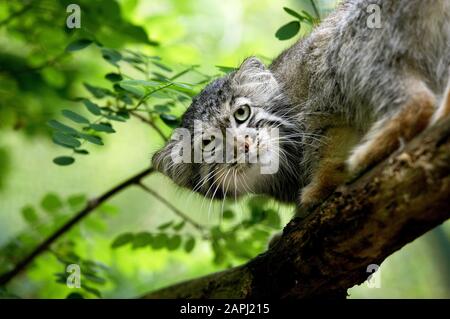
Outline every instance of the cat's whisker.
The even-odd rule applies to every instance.
[[[218,181],[222,179],[224,175],[229,173],[229,169],[228,171],[225,171],[225,167],[223,170],[222,168],[222,174],[218,177],[216,181],[215,181],[217,185],[216,186],[215,190],[211,197],[209,206],[208,211],[208,221],[210,218],[210,214],[213,201],[215,198],[215,196],[219,188],[221,183],[219,182]]]
[[[201,181],[201,185],[198,186],[198,190],[196,185],[193,190],[194,192],[197,191],[201,188],[213,177],[212,174],[215,171],[211,170],[208,174],[206,174],[204,178],[203,177],[198,184],[197,182],[197,186]]]
[[[230,185],[231,179],[229,179],[226,187],[225,190],[222,202],[221,211],[220,217],[222,221],[222,219],[224,210],[224,206],[227,196],[229,185]],[[227,178],[228,174],[225,176],[224,181],[225,182]],[[231,172],[234,170],[230,169],[229,172]]]
[[[215,166],[213,172],[214,170],[213,178],[212,182],[210,186],[205,194],[205,195],[202,201],[201,208],[202,210],[203,208],[204,203],[206,199],[207,198],[208,198],[209,191],[214,187],[215,183],[215,177],[222,172],[222,168],[217,169],[216,170],[217,166]],[[209,216],[208,217],[209,219]]]

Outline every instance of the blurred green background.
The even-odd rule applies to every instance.
[[[310,1],[299,0],[283,1],[255,0],[159,0],[77,1],[81,8],[81,29],[68,30],[65,26],[67,15],[66,8],[72,1],[13,1],[0,1],[0,272],[8,271],[29,251],[84,206],[86,199],[96,197],[118,183],[149,166],[151,156],[164,142],[153,128],[134,117],[122,122],[113,122],[115,134],[101,134],[104,146],[88,144],[89,156],[76,156],[76,162],[69,166],[58,166],[51,162],[57,156],[67,154],[67,150],[52,142],[52,130],[46,123],[52,119],[62,120],[61,110],[68,109],[92,118],[77,97],[87,97],[100,105],[101,101],[92,97],[83,82],[112,90],[114,83],[104,77],[106,73],[129,74],[128,79],[148,79],[148,75],[132,70],[131,62],[121,59],[118,66],[105,56],[102,47],[123,52],[129,48],[145,57],[160,57],[145,70],[152,78],[165,79],[194,65],[195,72],[187,72],[179,81],[192,84],[192,92],[198,91],[205,81],[220,75],[223,69],[215,66],[235,67],[248,55],[257,55],[268,62],[299,37],[281,41],[275,37],[276,30],[294,18],[282,10],[286,7],[315,14]],[[106,297],[131,298],[160,287],[239,264],[263,251],[268,238],[290,219],[292,208],[259,198],[248,198],[238,202],[214,203],[175,187],[169,180],[154,173],[144,181],[180,210],[202,225],[208,238],[180,218],[166,205],[137,187],[131,187],[114,197],[62,237],[9,284],[0,290],[0,296],[18,296],[24,298],[64,298],[75,290],[65,286],[65,266],[74,260],[89,268],[90,273],[82,278],[82,289],[76,291],[85,298]],[[450,298],[450,226],[448,222],[393,254],[381,266],[381,288],[369,289],[365,283],[348,291],[351,298]],[[163,92],[168,94],[148,100],[148,115],[167,137],[172,129],[167,114],[176,120],[190,101],[179,92]],[[81,38],[96,42],[80,50],[67,51],[66,47]],[[323,17],[337,1],[316,1]],[[154,111],[163,101],[171,108],[158,115]],[[119,235],[133,233],[122,246],[117,241]],[[300,36],[309,33],[310,27],[302,22]],[[147,234],[147,241],[139,242],[138,233]],[[154,238],[162,234],[164,240],[160,243]],[[176,103],[168,102],[176,94]],[[116,239],[116,248],[110,247]],[[273,214],[279,210],[279,218]]]

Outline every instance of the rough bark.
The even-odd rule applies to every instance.
[[[285,227],[281,239],[267,251],[241,266],[228,270],[185,282],[147,294],[143,298],[310,298],[323,297],[338,298],[345,297],[347,289],[366,280],[368,276],[367,267],[371,264],[379,265],[391,254],[446,220],[450,217],[450,118],[428,129],[405,147],[351,183],[344,185],[321,205],[317,207],[304,219],[295,218]]]

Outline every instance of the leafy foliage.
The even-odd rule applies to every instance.
[[[318,16],[318,11],[316,11],[317,17],[314,18],[311,14],[304,10],[301,10],[301,13],[287,7],[283,7],[284,11],[296,19],[296,20],[290,22],[286,24],[281,27],[276,31],[275,36],[280,40],[287,40],[292,38],[296,36],[299,32],[303,23],[311,26],[318,24],[320,20],[320,16]],[[316,8],[314,0],[310,0],[314,8]]]
[[[153,232],[143,231],[136,233],[129,232],[121,234],[115,238],[111,245],[113,249],[129,245],[134,249],[150,248],[154,250],[165,249],[169,251],[179,249],[189,253],[195,248],[197,241],[202,240],[209,242],[214,253],[213,262],[217,264],[224,264],[229,266],[240,263],[265,250],[270,236],[274,231],[281,229],[281,221],[277,212],[268,205],[268,200],[263,197],[252,197],[247,204],[250,212],[250,216],[243,220],[238,220],[235,212],[232,207],[228,207],[223,214],[224,221],[220,225],[205,229],[205,232],[199,237],[193,236],[189,233],[179,233],[188,223],[185,219],[177,222],[174,220],[161,224]]]
[[[67,0],[53,1],[27,1],[11,0],[0,3],[0,15],[7,18],[0,20],[0,28],[7,28],[7,35],[14,37],[14,41],[6,41],[9,45],[0,45],[1,84],[0,91],[1,98],[0,103],[0,128],[12,126],[17,130],[22,130],[30,135],[38,133],[48,133],[42,123],[54,116],[58,109],[57,102],[60,98],[70,98],[70,93],[83,73],[89,66],[84,63],[75,68],[67,57],[72,53],[89,47],[95,43],[110,48],[118,49],[130,43],[154,46],[159,44],[150,39],[144,28],[133,24],[125,19],[118,3],[114,0],[101,0],[97,1],[81,0],[76,3],[83,9],[81,29],[68,29],[63,23],[66,13],[66,8],[71,2]],[[35,100],[33,96],[40,96]]]
[[[176,128],[180,122],[179,117],[171,113],[178,104],[188,101],[196,95],[205,81],[209,81],[212,77],[203,75],[199,82],[192,84],[176,81],[182,76],[190,72],[195,72],[197,66],[193,65],[174,73],[174,68],[167,66],[158,56],[151,56],[127,49],[122,52],[96,44],[100,51],[102,58],[108,62],[117,69],[115,73],[109,72],[104,76],[112,83],[110,88],[100,87],[84,82],[84,86],[91,96],[77,98],[89,114],[80,114],[82,110],[62,110],[62,115],[71,123],[63,123],[57,120],[51,120],[47,123],[53,130],[53,142],[58,145],[73,150],[69,155],[56,157],[53,162],[58,165],[65,166],[75,163],[75,155],[86,155],[90,153],[82,148],[86,142],[100,146],[104,144],[101,134],[108,133],[115,133],[114,122],[126,122],[138,112],[147,116],[147,121],[154,123],[158,120],[162,121],[158,125],[164,124],[171,128]],[[86,41],[77,40],[67,46],[72,51],[78,51],[86,47]],[[135,79],[130,75],[134,68],[143,78]],[[158,102],[163,104],[155,104],[154,101]],[[124,70],[129,70],[126,74]]]

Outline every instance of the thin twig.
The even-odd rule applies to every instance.
[[[145,191],[150,194],[164,204],[173,211],[173,212],[184,220],[198,230],[203,233],[204,229],[204,227],[192,219],[177,208],[173,205],[166,199],[150,188],[141,182],[137,184]]]
[[[149,125],[159,134],[164,141],[167,141],[168,139],[157,125],[154,124],[154,122],[137,113],[133,111],[130,111],[130,114],[135,117],[139,119],[143,122],[148,124]]]
[[[132,110],[135,110],[139,108],[142,104],[143,103],[153,94],[157,92],[173,85],[173,83],[168,83],[170,84],[165,85],[151,91],[146,94],[139,100],[137,104]]]
[[[97,198],[90,200],[87,204],[85,208],[80,211],[73,217],[52,234],[39,245],[10,271],[0,276],[0,286],[5,285],[22,271],[38,256],[45,251],[58,239],[105,201],[131,185],[139,184],[142,179],[152,173],[154,169],[150,167],[131,177],[112,188]]]
[[[315,14],[320,21],[321,18],[320,13],[315,2],[315,0],[310,0],[311,3],[314,11],[315,13]]]

